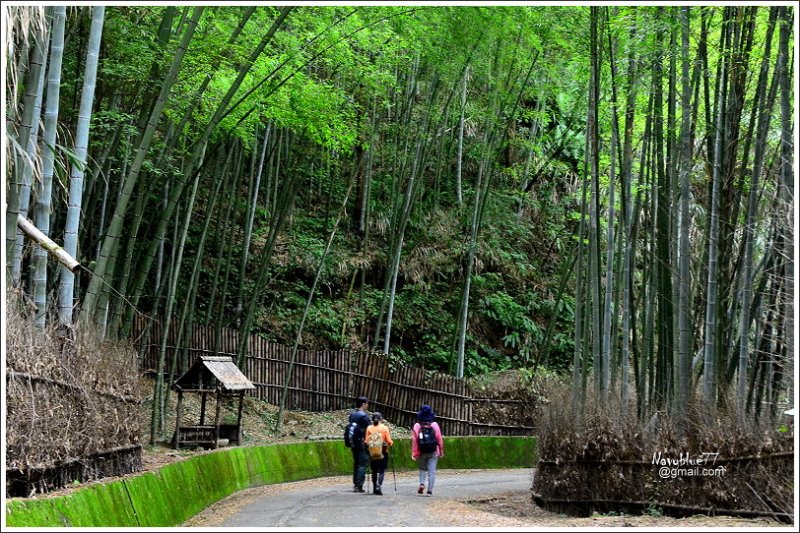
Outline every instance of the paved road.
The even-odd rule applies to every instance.
[[[384,496],[352,493],[351,477],[327,478],[255,488],[235,494],[216,504],[185,525],[258,528],[267,527],[353,527],[353,516],[360,517],[355,523],[394,527],[445,526],[456,525],[448,516],[448,510],[462,516],[466,511],[462,502],[508,492],[529,491],[531,484],[531,469],[508,470],[466,470],[454,471],[442,470],[438,472],[433,496],[417,495],[418,478],[416,471],[397,474],[397,488],[396,492],[391,471],[387,472],[383,488]]]

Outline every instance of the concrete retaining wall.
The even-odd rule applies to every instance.
[[[63,496],[7,500],[5,526],[13,527],[175,527],[215,502],[237,491],[255,486],[322,477],[352,474],[352,454],[339,440],[257,447],[233,448],[198,456],[165,466],[158,470],[105,483],[95,483]],[[532,437],[445,437],[445,457],[439,462],[439,468],[464,469],[523,468],[534,466],[536,459],[536,439]],[[393,451],[394,468],[401,471],[415,469],[417,465],[410,459],[410,439],[397,439]]]

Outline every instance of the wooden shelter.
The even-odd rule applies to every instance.
[[[172,388],[178,395],[176,412],[176,427],[173,440],[176,450],[182,445],[216,448],[223,444],[241,444],[241,425],[244,391],[256,388],[235,364],[231,356],[200,356],[196,363],[173,383]],[[195,424],[186,424],[184,418],[184,393],[193,393],[201,395],[199,419]],[[235,399],[238,395],[238,410],[235,424],[223,424],[221,418],[222,402],[227,399]],[[207,405],[209,395],[215,399],[215,411],[213,423],[208,423]]]

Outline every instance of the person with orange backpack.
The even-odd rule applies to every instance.
[[[364,440],[370,459],[370,465],[373,487],[373,494],[378,495],[382,495],[382,486],[386,469],[388,465],[389,457],[389,449],[393,444],[388,427],[382,423],[383,419],[380,412],[375,412],[371,415],[373,424],[367,428]]]
[[[434,420],[435,414],[430,406],[425,403],[420,409],[417,415],[418,422],[413,426],[412,445],[412,459],[417,462],[419,469],[419,481],[418,494],[422,494],[425,489],[426,475],[428,483],[427,495],[431,497],[435,481],[436,470],[438,459],[444,457],[444,444],[440,427]]]

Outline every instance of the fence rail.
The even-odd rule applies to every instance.
[[[287,408],[317,412],[351,408],[354,396],[364,395],[370,398],[370,407],[400,427],[412,427],[419,406],[425,403],[433,406],[442,429],[447,435],[530,435],[532,427],[484,423],[473,421],[473,404],[487,399],[474,397],[465,380],[417,367],[404,366],[393,367],[388,359],[380,354],[346,349],[334,350],[298,350],[287,392]],[[193,325],[189,339],[178,339],[174,324],[163,338],[163,324],[136,319],[132,335],[142,357],[142,367],[145,372],[156,373],[160,352],[164,348],[165,376],[179,377],[179,369],[169,367],[172,361],[178,361],[179,368],[189,368],[199,356],[208,354],[236,356],[240,340],[238,330]],[[247,394],[275,405],[279,404],[290,365],[291,348],[251,334],[247,340],[246,354],[241,370],[257,388]]]

